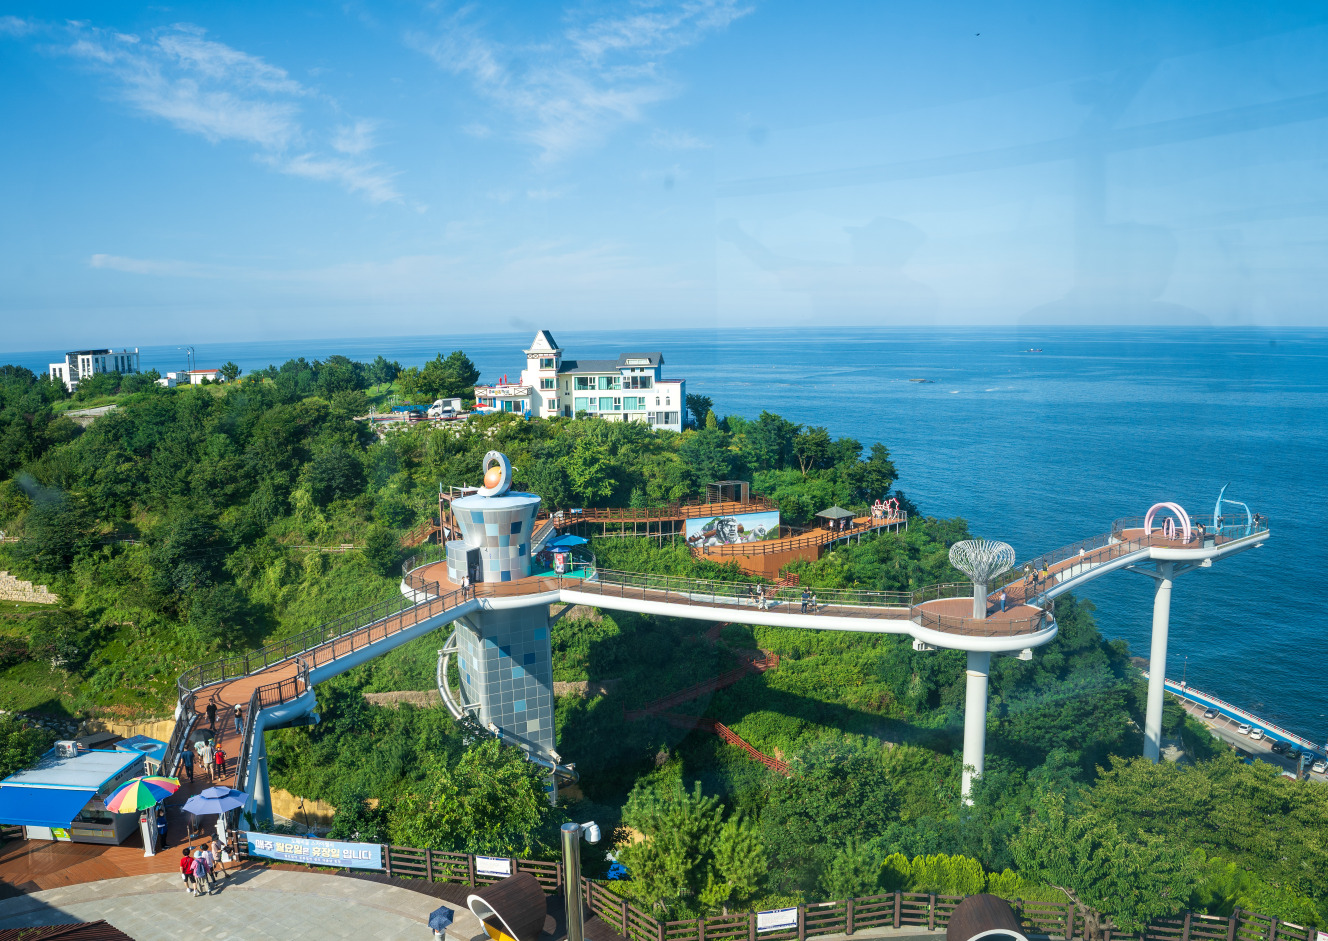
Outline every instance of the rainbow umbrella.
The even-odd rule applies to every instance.
[[[131,779],[114,791],[105,801],[106,809],[114,813],[125,813],[136,812],[154,807],[166,797],[176,792],[180,786],[179,782],[175,777],[155,776],[142,776]]]

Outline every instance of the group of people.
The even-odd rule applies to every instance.
[[[194,781],[194,766],[197,761],[208,775],[208,780],[216,781],[226,773],[229,757],[222,747],[216,731],[217,705],[210,701],[206,709],[208,727],[193,744],[192,748],[184,748],[181,755],[181,761],[190,782]],[[244,719],[243,706],[237,703],[233,708],[233,719],[237,735],[242,732]]]
[[[225,864],[227,857],[222,847],[216,839],[201,844],[196,848],[187,845],[183,847],[179,864],[186,890],[193,897],[209,894],[211,886],[216,884],[218,869],[224,876],[229,874]]]
[[[899,502],[896,497],[892,497],[884,501],[878,500],[871,506],[871,518],[875,521],[893,520],[898,518],[899,510]]]

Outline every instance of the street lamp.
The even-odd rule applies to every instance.
[[[598,843],[601,837],[600,828],[593,820],[584,824],[566,823],[561,826],[561,841],[564,869],[564,883],[566,906],[566,941],[584,941],[584,915],[580,889],[581,875],[580,852],[580,839],[583,835],[587,842],[593,844]]]

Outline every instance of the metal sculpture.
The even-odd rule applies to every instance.
[[[1156,514],[1161,510],[1167,510],[1175,515],[1175,519],[1180,521],[1182,529],[1182,541],[1186,543],[1190,542],[1192,535],[1192,526],[1191,519],[1188,514],[1180,505],[1170,502],[1162,502],[1151,507],[1145,516],[1143,528],[1145,537],[1149,536],[1153,530],[1153,522]],[[1168,539],[1175,539],[1175,520],[1166,520],[1162,525],[1163,536]],[[1166,526],[1166,522],[1172,522],[1169,532]]]
[[[1242,502],[1223,498],[1229,483],[1220,490],[1214,509],[1212,530],[1215,534],[1228,532],[1234,530],[1240,530],[1240,525],[1225,522],[1225,515],[1222,508],[1224,503],[1242,507],[1246,517],[1243,531],[1238,535],[1248,535],[1254,531],[1253,516],[1247,504]]]
[[[987,585],[992,578],[1010,569],[1015,562],[1015,552],[1008,543],[984,540],[965,540],[954,544],[949,551],[949,562],[972,579],[974,590],[974,618],[986,618]]]
[[[505,495],[510,489],[512,482],[512,474],[510,462],[505,455],[497,451],[491,451],[486,454],[482,465],[483,479],[483,485],[478,489],[477,494],[484,497],[493,497]]]

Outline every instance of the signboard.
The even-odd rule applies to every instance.
[[[476,875],[504,877],[512,875],[511,859],[504,858],[481,856],[476,855],[475,859]]]
[[[761,541],[778,537],[780,521],[778,510],[713,517],[689,518],[685,521],[685,535],[688,546],[698,548]]]
[[[382,869],[382,847],[378,844],[342,842],[259,833],[245,833],[248,855],[310,865],[365,869]]]
[[[1317,936],[1316,941],[1328,941],[1328,932],[1319,931],[1315,933]]]
[[[798,907],[758,912],[756,916],[757,922],[756,927],[757,933],[784,930],[792,930],[798,928]]]

